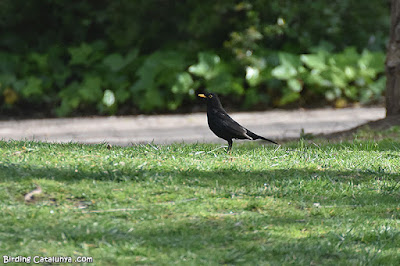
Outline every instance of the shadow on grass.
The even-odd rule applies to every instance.
[[[310,223],[321,224],[316,226],[297,222],[298,217],[290,215],[283,220],[280,216],[257,213],[253,215],[226,216],[215,219],[211,217],[191,217],[149,220],[145,223],[137,221],[133,214],[127,216],[109,215],[86,214],[84,218],[79,220],[79,225],[61,217],[57,222],[47,226],[40,223],[33,223],[18,240],[13,233],[7,234],[11,238],[3,241],[23,241],[28,244],[32,240],[47,243],[63,243],[76,246],[91,246],[90,255],[96,254],[95,260],[100,261],[116,262],[120,256],[131,257],[146,257],[150,263],[152,260],[187,261],[229,264],[267,262],[274,263],[283,262],[303,265],[332,263],[337,261],[367,264],[377,260],[394,263],[400,259],[400,254],[386,258],[380,254],[383,248],[396,250],[399,246],[398,237],[399,231],[393,228],[391,232],[383,230],[370,230],[375,227],[352,231],[345,227],[335,229],[336,225],[343,224],[354,227],[362,227],[362,216],[358,222],[349,221],[347,217],[339,217],[331,219],[325,219],[325,226],[320,223],[320,217],[310,218]],[[284,233],[290,230],[304,233],[297,237]],[[112,252],[101,252],[105,248],[109,248],[111,245],[116,249]],[[21,231],[25,228],[15,228]]]
[[[0,164],[0,170],[3,181],[17,182],[42,179],[54,180],[65,184],[65,185],[94,180],[98,181],[124,183],[146,183],[161,187],[171,185],[177,185],[194,189],[207,188],[212,189],[218,186],[220,196],[228,198],[239,195],[250,197],[259,197],[272,196],[294,201],[298,200],[312,202],[322,202],[329,204],[361,205],[374,203],[379,204],[398,204],[398,191],[400,187],[400,174],[388,173],[381,169],[363,171],[358,169],[347,171],[340,171],[328,169],[279,169],[256,171],[248,171],[226,168],[215,171],[210,171],[195,169],[184,170],[174,169],[160,170],[152,168],[148,169],[123,168],[119,169],[111,169],[99,172],[70,168],[37,167],[24,164]]]
[[[78,251],[89,244],[91,248],[88,254],[94,254],[98,248],[97,256],[110,263],[117,262],[121,256],[144,257],[155,261],[167,258],[179,262],[183,260],[201,263],[210,263],[234,264],[247,262],[255,264],[262,262],[296,264],[332,264],[338,261],[362,264],[385,261],[394,264],[400,259],[399,254],[386,258],[378,250],[399,248],[398,238],[399,232],[396,228],[389,230],[379,230],[377,217],[384,219],[400,219],[398,214],[386,213],[385,206],[398,206],[399,174],[389,173],[379,169],[364,171],[358,170],[338,171],[327,168],[318,170],[300,168],[251,171],[226,168],[210,171],[196,169],[184,170],[169,168],[162,171],[155,168],[134,168],[124,167],[116,169],[112,167],[103,171],[76,168],[72,165],[68,168],[38,167],[27,164],[1,163],[0,169],[2,181],[25,182],[41,179],[53,180],[62,183],[67,187],[91,180],[132,184],[150,183],[165,189],[170,185],[177,185],[193,189],[218,188],[216,197],[230,199],[234,196],[242,196],[247,199],[271,197],[293,202],[294,208],[302,208],[301,203],[310,206],[316,202],[326,205],[331,204],[338,208],[371,206],[378,209],[359,212],[358,221],[349,221],[350,215],[344,214],[326,218],[319,215],[302,217],[296,212],[278,213],[265,210],[261,213],[249,211],[242,215],[232,215],[203,217],[191,215],[175,217],[162,217],[153,210],[143,210],[133,213],[68,213],[70,217],[63,217],[61,213],[53,218],[46,216],[27,227],[25,222],[17,221],[12,225],[13,231],[3,235],[5,242],[14,243],[18,247],[20,242],[29,243],[65,243],[75,246]],[[362,227],[364,222],[370,220],[377,224],[350,233],[348,227]],[[142,220],[146,211],[152,212],[152,217]],[[297,235],[284,232],[290,230],[306,233]],[[110,251],[109,246],[115,247],[115,252]]]

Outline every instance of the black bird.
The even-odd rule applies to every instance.
[[[214,134],[228,142],[228,151],[230,151],[232,147],[232,139],[244,139],[255,140],[260,139],[271,142],[278,145],[275,141],[270,140],[256,134],[245,128],[232,119],[227,113],[224,109],[217,95],[212,93],[208,93],[204,94],[198,94],[198,96],[207,99],[207,113],[208,123],[209,127]]]

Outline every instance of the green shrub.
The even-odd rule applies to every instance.
[[[283,106],[301,100],[307,102],[308,98],[325,100],[339,106],[349,102],[371,103],[381,98],[385,88],[384,65],[384,54],[380,52],[373,52],[366,50],[360,53],[354,48],[348,48],[341,52],[335,53],[319,50],[312,53],[299,55],[283,52],[268,52],[263,56],[254,56],[250,65],[241,65],[226,61],[213,52],[199,52],[197,61],[193,62],[183,53],[175,51],[158,51],[148,56],[139,56],[137,48],[125,54],[115,53],[105,54],[105,46],[101,41],[90,44],[85,43],[68,49],[69,62],[67,66],[63,65],[61,59],[66,54],[56,49],[48,54],[31,53],[27,58],[5,54],[0,54],[2,68],[6,70],[0,75],[1,85],[0,89],[4,99],[4,108],[9,108],[21,102],[28,101],[50,107],[59,102],[54,108],[56,116],[66,116],[78,111],[88,111],[103,114],[115,114],[121,106],[133,105],[141,112],[175,110],[180,107],[185,99],[194,99],[195,91],[203,88],[220,94],[244,96],[242,103],[246,108],[259,104],[274,106]]]
[[[234,68],[227,63],[222,61],[218,55],[208,52],[201,52],[198,56],[198,63],[193,65],[188,68],[188,71],[192,74],[197,77],[202,78],[204,86],[207,90],[212,91],[216,93],[226,94],[233,93],[239,94],[243,94],[244,91],[242,83],[242,79],[239,77],[235,77],[233,72]]]
[[[358,53],[354,47],[348,47],[343,52],[337,53],[331,53],[323,50],[319,50],[313,54],[306,54],[298,55],[283,53],[279,53],[280,65],[272,69],[272,75],[279,80],[284,80],[286,85],[283,90],[282,97],[279,104],[283,105],[298,100],[301,96],[302,91],[306,91],[315,95],[323,95],[327,101],[336,101],[343,104],[343,100],[348,101],[366,103],[379,99],[384,91],[385,87],[384,66],[385,55],[381,52],[371,52],[365,49],[362,53]]]
[[[184,96],[186,96],[189,92],[193,83],[191,76],[184,72],[185,68],[185,59],[182,54],[174,51],[157,51],[146,58],[136,72],[138,79],[129,89],[134,97],[133,101],[138,106],[140,110],[147,111],[167,109],[174,110],[179,106]]]
[[[389,25],[389,0],[356,1],[352,0],[328,1],[320,0],[290,1],[273,0],[237,1],[155,1],[85,1],[71,3],[64,0],[39,0],[23,1],[5,0],[0,2],[0,29],[2,35],[0,45],[0,111],[21,111],[30,114],[35,108],[51,115],[62,116],[82,114],[100,114],[143,113],[179,111],[184,106],[195,102],[195,91],[209,90],[222,94],[233,95],[232,100],[246,109],[265,108],[284,105],[299,101],[305,102],[316,99],[326,99],[332,102],[345,101],[366,103],[381,97],[385,81],[382,76],[383,58]],[[320,47],[318,51],[314,49],[316,45]]]

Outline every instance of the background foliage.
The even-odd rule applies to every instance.
[[[0,28],[2,35],[0,42],[0,110],[4,113],[16,113],[29,114],[40,112],[52,116],[63,116],[83,114],[124,114],[181,111],[190,111],[195,101],[195,92],[207,90],[230,96],[224,102],[248,109],[262,109],[279,106],[308,105],[318,102],[343,106],[350,102],[369,103],[379,101],[385,88],[384,69],[384,56],[389,28],[389,0],[373,0],[369,1],[341,0],[326,1],[322,0],[287,1],[277,0],[233,1],[229,0],[179,1],[144,0],[98,1],[33,0],[27,1],[3,0],[0,4]]]

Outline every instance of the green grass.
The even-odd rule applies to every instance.
[[[107,149],[106,145],[52,144],[33,142],[0,142],[0,255],[19,256],[92,256],[96,265],[166,264],[202,265],[231,264],[262,265],[398,265],[400,258],[400,142],[391,139],[377,141],[361,140],[332,144],[321,141],[290,143],[279,148],[251,143],[236,145],[230,155],[216,145],[199,144],[155,145],[139,145]],[[30,202],[25,202],[24,195],[39,186],[43,191]]]

